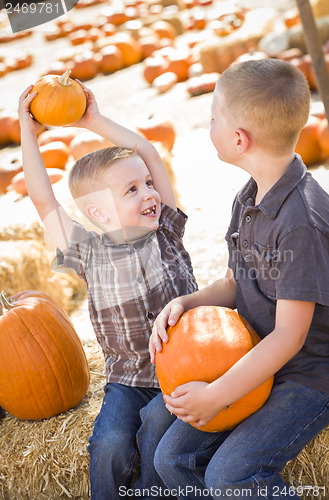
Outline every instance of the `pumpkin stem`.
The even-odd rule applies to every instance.
[[[0,296],[0,304],[2,307],[2,313],[4,309],[7,310],[9,310],[15,307],[13,303],[9,301],[11,300],[5,297],[5,295],[4,291],[1,291]]]
[[[59,83],[65,86],[70,86],[71,84],[71,82],[69,76],[71,72],[71,70],[67,70],[60,76],[57,79]]]

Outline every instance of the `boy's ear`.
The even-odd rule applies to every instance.
[[[90,219],[94,220],[99,223],[109,223],[109,219],[107,215],[100,209],[94,204],[90,204],[85,207],[86,214]]]
[[[236,142],[236,149],[238,154],[242,154],[247,151],[251,144],[251,139],[248,133],[243,129],[240,128],[235,130]]]

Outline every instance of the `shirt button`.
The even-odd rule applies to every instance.
[[[142,277],[141,276],[137,276],[137,279],[136,279],[138,283],[142,283],[143,281]]]
[[[243,243],[243,245],[245,248],[248,247],[248,240],[244,240]]]
[[[154,314],[151,312],[147,312],[147,318],[151,320],[154,318]]]
[[[249,215],[248,214],[245,218],[245,220],[247,223],[251,222],[252,217]]]

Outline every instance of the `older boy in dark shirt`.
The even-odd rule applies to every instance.
[[[288,487],[279,475],[287,462],[298,455],[304,446],[329,424],[329,288],[328,284],[329,230],[329,196],[307,172],[299,156],[293,153],[297,138],[308,117],[309,107],[309,90],[303,75],[290,64],[277,60],[262,60],[238,64],[225,71],[219,80],[213,98],[211,136],[220,159],[238,166],[252,175],[251,179],[235,198],[231,221],[226,237],[229,249],[229,266],[226,276],[201,291],[173,300],[157,318],[150,343],[151,359],[161,348],[161,341],[168,341],[165,329],[167,324],[173,325],[184,311],[200,305],[216,305],[234,308],[251,323],[263,340],[221,377],[212,383],[194,382],[178,387],[170,397],[166,396],[167,408],[178,416],[159,444],[155,457],[155,466],[166,485],[173,490],[180,487],[184,498],[192,499],[210,495],[214,498],[298,498],[303,491],[295,485]],[[186,424],[192,422],[202,427],[221,410],[250,392],[274,373],[275,381],[270,397],[263,407],[231,431],[209,434]]]

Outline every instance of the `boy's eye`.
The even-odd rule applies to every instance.
[[[128,192],[132,192],[136,191],[137,187],[136,189],[136,186],[131,186]]]
[[[146,183],[147,186],[153,186],[153,181],[152,180],[148,180]]]

